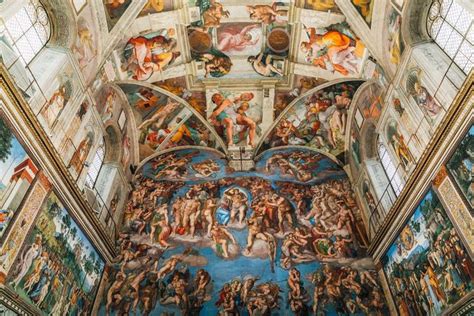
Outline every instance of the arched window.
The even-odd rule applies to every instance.
[[[402,191],[404,185],[401,179],[399,174],[398,174],[396,165],[393,161],[387,149],[383,143],[379,141],[378,144],[378,153],[380,161],[383,167],[392,188],[397,197]]]
[[[4,1],[0,5],[0,53],[3,62],[19,87],[25,92],[29,89],[33,80],[31,74],[25,69],[46,44],[50,37],[51,29],[48,16],[44,8],[38,0],[30,0],[14,1]]]
[[[103,139],[102,139],[100,144],[95,153],[91,164],[88,169],[86,178],[85,183],[86,186],[92,189],[94,186],[103,164],[105,155],[105,145]]]
[[[465,9],[460,0],[434,0],[430,8],[427,23],[427,29],[430,36],[444,51],[454,62],[455,64],[467,74],[474,67],[474,29],[473,22],[474,16],[470,11]]]
[[[5,17],[1,17],[4,19],[0,25],[0,32],[2,37],[2,41],[6,41],[9,45],[16,53],[19,59],[24,65],[28,65],[31,61],[46,44],[50,37],[50,24],[47,13],[38,0],[29,0],[12,15]]]

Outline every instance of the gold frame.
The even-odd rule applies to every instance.
[[[4,304],[3,305],[19,315],[32,315],[37,314],[37,311],[33,309],[27,304],[21,300],[18,299],[18,294],[17,294],[11,290],[0,284],[0,304]]]

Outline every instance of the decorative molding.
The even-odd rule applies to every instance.
[[[10,289],[0,284],[0,304],[2,304],[14,312],[20,315],[34,315],[38,314],[38,311],[28,304],[21,299],[18,294],[17,294]]]
[[[466,248],[470,251],[471,257],[474,257],[474,219],[472,218],[466,205],[457,191],[455,185],[447,175],[445,166],[441,170],[435,178],[435,181],[439,181],[439,178],[444,177],[443,181],[439,185],[437,189],[439,193],[438,195],[446,208],[449,212],[452,220],[460,231],[460,236],[464,238],[467,241]],[[436,183],[434,183],[435,187]]]

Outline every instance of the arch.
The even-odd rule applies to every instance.
[[[133,112],[130,106],[128,106],[128,101],[126,96],[122,89],[120,89],[116,84],[110,84],[116,89],[118,94],[123,101],[122,106],[122,110],[124,111],[127,122],[126,127],[126,132],[123,137],[129,137],[130,147],[130,154],[129,161],[128,165],[130,166],[134,166],[138,163],[139,159],[138,142],[138,137],[136,129],[134,128],[136,125],[135,116],[134,118]],[[128,166],[123,167],[128,168]]]
[[[258,143],[254,152],[253,158],[258,155],[262,146],[278,125],[293,107],[302,102],[307,98],[317,92],[334,86],[341,83],[361,83],[365,81],[361,79],[337,79],[332,81],[322,84],[314,88],[309,90],[301,96],[292,101],[282,112],[269,128],[262,136],[259,143]],[[346,126],[344,132],[348,131],[347,126],[348,119],[346,117]],[[349,109],[352,108],[353,101],[354,95],[353,97]],[[355,92],[355,95],[360,88],[360,85]]]
[[[346,150],[349,150],[351,130],[355,127],[353,127],[354,118],[355,120],[356,111],[359,107],[360,102],[365,104],[363,98],[368,96],[363,94],[372,87],[374,87],[375,91],[379,90],[382,96],[384,87],[383,88],[376,79],[372,79],[365,82],[358,88],[353,97],[351,105],[349,109],[348,114],[346,126],[345,145]],[[373,121],[377,122],[379,117],[381,113],[378,114],[376,118],[372,118],[364,119],[360,129],[363,129],[364,123],[369,121]],[[374,111],[369,109],[369,114],[375,114]],[[380,113],[383,109],[379,109]]]
[[[427,32],[425,23],[431,3],[425,0],[411,0],[405,2],[402,14],[402,18],[401,33],[407,47],[414,46],[420,43],[431,41],[431,39]]]
[[[217,133],[207,120],[197,111],[185,100],[181,98],[162,88],[156,86],[152,84],[145,82],[139,82],[132,80],[122,80],[122,81],[113,82],[120,87],[120,85],[129,85],[147,88],[153,91],[157,92],[170,98],[184,106],[188,110],[206,127],[216,140],[218,147],[222,148],[225,154],[228,154],[227,147],[221,137]],[[121,93],[124,93],[123,88]],[[129,108],[132,108],[129,103]],[[184,146],[179,147],[183,148]]]
[[[68,48],[72,46],[76,37],[77,31],[77,27],[75,21],[73,9],[70,4],[66,1],[60,0],[40,0],[49,14],[50,20],[52,24],[52,28],[51,37],[48,46],[60,47],[64,48]]]

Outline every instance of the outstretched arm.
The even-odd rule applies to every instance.
[[[249,25],[243,28],[240,33],[241,35],[245,35],[248,32],[255,28],[259,27],[259,25],[257,24],[252,24],[250,25]]]

